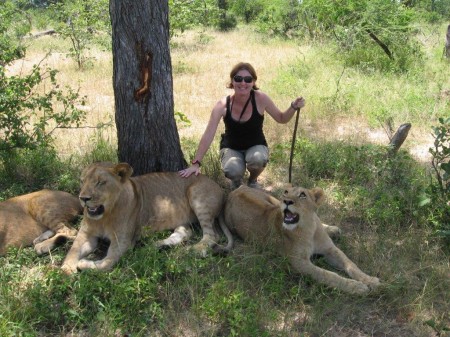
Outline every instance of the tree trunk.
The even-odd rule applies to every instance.
[[[392,138],[389,144],[389,153],[392,154],[396,154],[406,139],[411,128],[411,124],[409,123],[403,123],[398,129]]]
[[[225,0],[218,0],[218,8],[224,12],[221,15],[225,16],[226,11],[228,6],[227,5],[227,1]]]
[[[110,11],[112,26],[113,67],[113,85],[115,100],[115,116],[118,138],[118,156],[120,161],[129,163],[133,168],[136,175],[157,171],[178,171],[186,166],[181,149],[179,138],[174,116],[173,88],[172,71],[169,42],[168,1],[122,0],[110,0]]]
[[[450,25],[448,25],[446,35],[446,40],[444,53],[445,53],[446,58],[450,58]]]

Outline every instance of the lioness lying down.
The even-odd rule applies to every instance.
[[[0,255],[4,255],[8,247],[24,247],[34,244],[35,251],[40,255],[48,252],[61,242],[65,240],[73,240],[78,232],[69,224],[76,219],[76,217],[82,213],[82,208],[77,198],[66,192],[49,190],[43,190],[19,196],[0,202]]]
[[[216,235],[213,227],[215,219],[221,211],[224,200],[224,193],[219,185],[203,175],[182,178],[175,172],[153,173],[132,177],[132,168],[126,163],[117,164],[97,163],[86,168],[81,175],[82,184],[79,198],[84,208],[84,216],[77,236],[61,267],[65,272],[70,273],[85,269],[109,270],[129,248],[133,247],[141,234],[141,228],[145,226],[151,231],[175,230],[169,237],[158,242],[157,246],[170,246],[178,244],[190,238],[192,232],[190,224],[199,222],[203,232],[203,238],[194,247],[201,255],[206,255],[208,247],[215,245]],[[86,258],[97,247],[99,238],[107,239],[110,243],[106,256],[102,259],[94,261]]]
[[[261,190],[242,186],[229,194],[221,221],[225,220],[226,226],[246,241],[254,241],[259,244],[272,243],[277,243],[278,250],[287,257],[293,269],[302,274],[309,275],[315,280],[350,293],[364,293],[379,285],[379,280],[364,273],[338,248],[334,244],[330,238],[329,233],[336,233],[339,228],[322,224],[316,213],[317,207],[322,203],[324,196],[322,189],[316,188],[309,190],[301,187],[289,188],[285,191],[281,202],[277,199]],[[310,261],[313,254],[323,255],[327,262],[336,268],[345,271],[352,279],[345,278],[333,272],[317,267]],[[228,247],[215,247],[216,252],[228,252],[232,246],[232,241],[229,237]]]

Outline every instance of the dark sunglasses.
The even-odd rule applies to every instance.
[[[245,83],[252,83],[253,79],[253,77],[251,76],[246,76],[242,77],[244,76],[235,75],[233,78],[234,81],[238,83],[242,82],[244,79]]]

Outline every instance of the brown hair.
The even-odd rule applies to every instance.
[[[252,65],[250,63],[240,62],[233,67],[230,73],[230,81],[227,85],[227,88],[233,89],[233,77],[241,70],[247,70],[253,78],[255,82],[253,86],[253,90],[257,90],[260,89],[256,86],[256,82],[257,78],[256,72]]]

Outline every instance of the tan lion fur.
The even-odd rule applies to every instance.
[[[206,255],[208,247],[214,245],[217,238],[214,228],[214,221],[221,211],[224,200],[224,193],[220,186],[204,175],[194,176],[187,178],[180,177],[177,172],[161,172],[132,177],[132,167],[126,163],[115,164],[97,163],[91,165],[84,170],[81,176],[82,185],[79,197],[84,207],[84,217],[78,234],[62,266],[64,272],[71,273],[85,269],[110,270],[127,250],[135,245],[136,241],[140,238],[142,231],[151,232],[166,230],[175,230],[168,238],[157,242],[157,246],[173,246],[189,239],[192,234],[191,223],[199,222],[203,232],[203,238],[193,248],[201,254]],[[106,256],[102,259],[94,261],[86,258],[97,246],[99,238],[107,239],[110,243]]]
[[[340,249],[335,246],[330,237],[340,231],[337,227],[323,224],[315,212],[324,199],[323,189],[315,188],[310,190],[300,187],[289,187],[284,193],[281,201],[261,190],[242,186],[229,194],[221,221],[225,221],[228,228],[239,235],[245,241],[251,241],[260,244],[275,244],[279,252],[286,257],[294,270],[301,274],[308,275],[317,281],[350,293],[364,293],[380,284],[378,278],[369,276],[362,272]],[[323,255],[327,262],[336,268],[345,271],[352,279],[345,278],[333,272],[315,266],[311,261],[311,256],[316,255]],[[214,248],[218,252],[228,252],[233,245],[230,239],[227,248]]]
[[[19,196],[0,202],[0,255],[4,255],[9,247],[25,247],[34,244],[35,251],[40,255],[48,252],[63,240],[73,240],[78,232],[70,225],[82,212],[82,208],[78,199],[67,192],[48,190],[44,189],[39,191]]]

